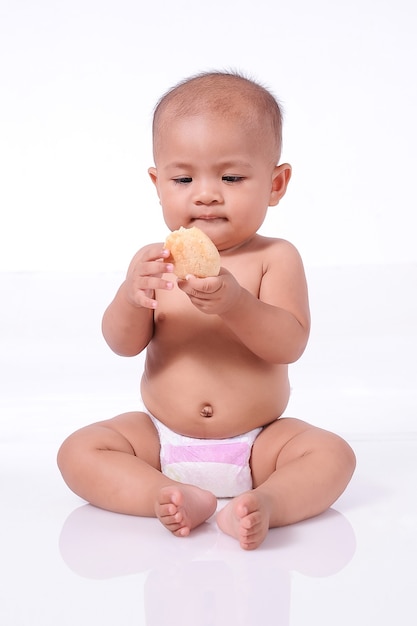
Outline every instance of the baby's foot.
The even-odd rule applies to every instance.
[[[206,521],[215,512],[217,505],[217,498],[210,492],[191,485],[183,484],[174,484],[160,489],[155,506],[155,512],[157,517],[163,525],[175,535],[183,537],[189,535],[191,530]]]
[[[267,499],[262,495],[255,491],[251,491],[242,494],[236,497],[217,513],[217,523],[220,529],[238,540],[242,548],[246,550],[251,550],[257,548],[263,541],[268,533],[270,517],[270,513]]]

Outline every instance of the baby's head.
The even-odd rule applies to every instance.
[[[188,117],[205,115],[213,117],[220,117],[224,120],[230,119],[241,124],[242,132],[256,132],[269,154],[271,165],[276,165],[280,159],[282,136],[282,115],[279,103],[269,91],[258,83],[236,72],[205,72],[184,80],[165,93],[159,101],[155,109],[153,123],[153,140],[154,158],[156,163],[164,130],[174,120]]]

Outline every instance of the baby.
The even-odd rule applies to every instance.
[[[291,176],[291,165],[280,162],[282,116],[279,105],[271,93],[260,84],[237,73],[209,72],[188,78],[166,93],[155,108],[153,127],[154,166],[149,169],[169,230],[196,226],[212,239],[222,258],[218,276],[177,278],[164,243],[153,243],[140,249],[132,259],[126,278],[103,316],[103,334],[111,349],[119,355],[134,356],[146,349],[146,361],[141,383],[142,409],[82,428],[66,439],[58,453],[58,465],[69,488],[95,506],[126,514],[157,517],[174,535],[184,537],[216,512],[218,496],[230,498],[215,518],[220,529],[238,540],[243,549],[257,549],[271,528],[287,525],[319,514],[331,506],[345,489],[355,468],[355,456],[349,445],[338,436],[297,419],[281,417],[289,401],[288,365],[301,357],[309,338],[310,320],[307,288],[303,265],[297,249],[286,240],[258,235],[269,206],[276,206],[284,196]]]

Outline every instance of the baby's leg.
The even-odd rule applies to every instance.
[[[235,498],[219,513],[217,519],[219,527],[225,532],[237,538],[244,549],[255,549],[264,540],[269,528],[287,525],[319,514],[328,509],[343,492],[351,478],[355,467],[354,453],[346,442],[338,436],[295,419],[281,418],[263,430],[255,441],[252,452],[251,463],[254,489]]]
[[[148,416],[144,413],[135,412],[121,415],[107,421],[97,423],[78,430],[63,443],[58,454],[58,465],[67,484],[75,493],[95,506],[120,513],[142,516],[156,516],[168,528],[180,536],[189,534],[190,530],[208,519],[216,509],[216,499],[212,493],[173,481],[161,473],[159,457],[160,447],[157,431]]]

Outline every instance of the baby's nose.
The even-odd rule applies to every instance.
[[[201,181],[196,185],[195,189],[194,200],[195,204],[203,204],[207,205],[221,202],[222,197],[220,187],[220,185],[213,181]]]

